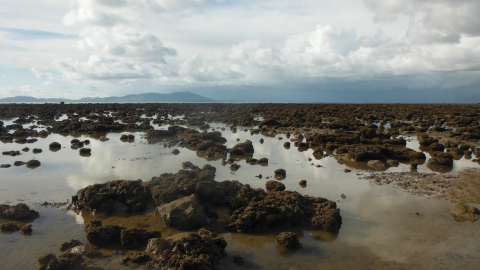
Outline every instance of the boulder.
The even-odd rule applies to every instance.
[[[277,181],[271,180],[269,181],[267,181],[265,185],[268,192],[273,191],[284,191],[286,187],[285,186],[283,183]]]
[[[291,232],[283,232],[276,236],[276,240],[278,244],[288,250],[295,250],[301,248],[302,246],[299,242],[295,233]]]
[[[206,216],[205,207],[201,204],[200,200],[197,195],[193,194],[192,195],[179,199],[167,204],[161,206],[156,209],[167,226],[179,229],[185,229],[185,230],[197,228],[203,226],[206,222]]]

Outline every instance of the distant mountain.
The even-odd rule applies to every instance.
[[[139,103],[184,102],[219,102],[216,100],[212,99],[186,91],[181,92],[176,92],[168,94],[152,93],[135,94],[119,97],[106,97],[102,98],[96,97],[88,97],[76,100],[56,98],[37,98],[26,96],[19,96],[0,99],[0,102],[4,102],[41,103],[43,102],[54,103],[63,101],[69,103]]]

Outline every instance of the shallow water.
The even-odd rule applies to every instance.
[[[303,248],[294,253],[288,253],[277,246],[275,240],[276,230],[262,235],[222,233],[228,243],[227,249],[228,257],[220,261],[223,269],[288,269],[292,267],[303,269],[343,269],[347,268],[366,269],[476,269],[480,261],[480,222],[456,222],[449,213],[453,203],[410,194],[401,190],[374,184],[366,180],[359,179],[359,175],[369,172],[364,164],[340,164],[331,156],[315,161],[311,150],[299,152],[295,146],[285,150],[283,143],[288,140],[284,134],[279,134],[272,138],[243,131],[239,128],[235,133],[221,124],[209,124],[217,130],[225,128],[222,134],[227,140],[227,148],[248,139],[253,142],[255,150],[254,158],[268,157],[269,166],[249,165],[243,160],[235,161],[242,166],[237,172],[231,172],[229,164],[222,166],[220,160],[208,161],[189,149],[179,147],[180,155],[174,155],[170,152],[175,148],[165,148],[161,142],[150,142],[142,138],[143,132],[135,132],[135,142],[120,142],[121,133],[110,133],[106,135],[110,140],[102,143],[97,136],[64,136],[53,134],[32,144],[0,143],[0,151],[20,150],[27,146],[31,150],[15,157],[0,156],[0,164],[9,163],[12,167],[0,170],[0,203],[15,204],[22,201],[41,213],[41,217],[33,222],[33,235],[29,237],[17,233],[0,235],[0,259],[3,269],[30,269],[38,267],[37,258],[48,252],[59,253],[60,244],[72,238],[86,242],[83,226],[84,221],[95,218],[127,227],[141,226],[146,228],[162,230],[163,237],[174,234],[176,230],[169,229],[152,213],[144,216],[112,217],[92,216],[88,213],[81,213],[37,206],[41,202],[64,202],[86,185],[120,179],[141,179],[145,182],[162,173],[174,173],[181,169],[181,162],[190,161],[200,167],[208,163],[217,168],[216,180],[238,180],[253,187],[264,188],[267,176],[272,177],[275,169],[284,168],[287,172],[287,178],[283,182],[288,190],[294,190],[307,195],[324,197],[337,201],[344,222],[338,236],[319,231],[311,231],[300,228],[291,229],[299,236]],[[96,259],[96,264],[110,269],[135,268],[119,264],[123,252],[107,249],[102,251],[106,258]],[[78,150],[70,149],[70,141],[74,138],[91,140],[92,155],[88,157],[80,156]],[[454,162],[453,174],[468,168],[478,168],[479,164],[463,158]],[[42,165],[32,170],[24,166],[14,167],[13,163],[18,160],[25,161],[38,158]],[[247,261],[242,267],[232,263],[232,255],[241,254]],[[386,171],[411,171],[408,163],[392,167]],[[47,146],[54,141],[61,143],[63,147],[58,151],[50,151]],[[407,147],[418,150],[420,146],[414,137],[409,140]],[[418,172],[432,172],[423,164],[418,166]],[[42,154],[32,154],[32,148],[43,148]],[[303,179],[308,180],[307,186],[303,188],[297,183]],[[352,172],[344,173],[346,167],[351,166]],[[263,174],[263,179],[256,178],[257,174]],[[347,199],[341,199],[340,194],[345,194]],[[265,139],[263,144],[259,143],[260,138]]]

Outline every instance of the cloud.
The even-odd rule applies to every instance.
[[[381,22],[392,22],[398,20],[399,16],[407,16],[411,22],[406,36],[409,41],[413,43],[448,43],[459,42],[461,35],[472,37],[480,36],[480,19],[477,17],[480,12],[480,2],[468,0],[444,0],[440,1],[434,0],[426,0],[422,1],[412,0],[364,0],[367,7],[375,13],[375,20]]]
[[[185,80],[188,82],[210,82],[221,81],[226,82],[240,78],[245,77],[240,71],[236,70],[237,68],[233,66],[225,70],[212,66],[208,66],[204,65],[203,60],[197,53],[190,59],[186,61],[182,66],[180,70],[179,74],[185,76]]]
[[[44,72],[40,70],[33,68],[31,70],[37,78],[42,79],[46,79],[50,80],[54,79],[54,77],[52,73],[48,72]]]

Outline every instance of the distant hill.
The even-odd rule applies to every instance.
[[[219,102],[216,100],[212,99],[186,91],[181,92],[176,92],[168,94],[153,93],[133,94],[120,97],[106,97],[102,98],[96,97],[88,97],[76,100],[56,98],[36,98],[28,96],[19,96],[0,99],[0,102],[43,103],[41,102],[55,103],[63,101],[69,103],[136,103],[179,102]]]

